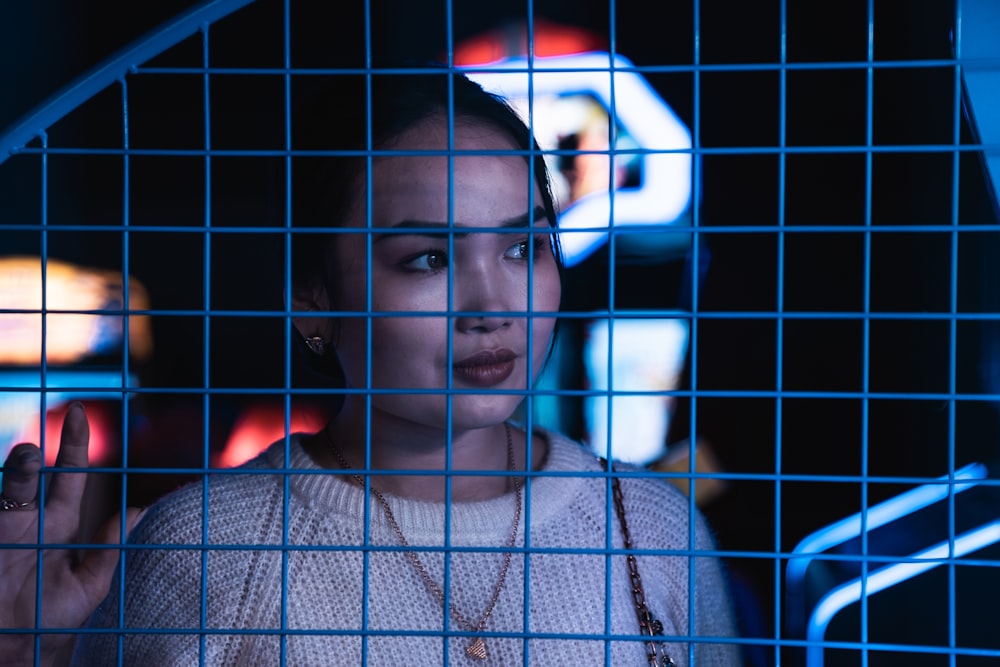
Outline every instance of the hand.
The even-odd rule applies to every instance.
[[[28,628],[27,634],[0,634],[0,665],[35,664],[35,635],[30,633],[39,621],[42,628],[80,628],[108,592],[119,555],[119,549],[89,549],[76,552],[67,549],[41,550],[41,616],[36,621],[39,556],[39,507],[44,503],[44,533],[41,537],[43,544],[72,544],[78,540],[83,497],[87,476],[85,472],[56,472],[52,477],[44,500],[37,495],[42,458],[39,448],[32,444],[19,444],[11,450],[4,464],[1,502],[13,508],[0,510],[0,545],[25,544],[25,549],[0,549],[0,628]],[[74,403],[69,407],[63,423],[56,468],[85,469],[88,465],[89,424],[82,404]],[[42,634],[40,638],[39,665],[58,664],[68,658],[75,641],[75,635]],[[123,519],[117,514],[101,528],[93,543],[110,545],[119,543]],[[125,518],[126,533],[137,523],[141,511],[129,508]]]

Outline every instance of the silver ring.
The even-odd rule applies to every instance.
[[[22,503],[6,497],[0,496],[0,511],[4,511],[19,510],[27,507],[31,505],[32,501]]]

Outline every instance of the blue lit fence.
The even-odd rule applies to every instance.
[[[648,9],[612,0],[590,19],[604,43],[585,56],[541,53],[549,25],[518,9],[529,53],[465,69],[522,102],[536,134],[562,135],[546,125],[543,101],[564,116],[602,110],[614,131],[604,189],[563,212],[569,258],[560,342],[522,417],[635,459],[689,492],[689,513],[699,505],[715,529],[731,578],[746,662],[751,665],[987,665],[1000,659],[991,604],[1000,588],[1000,497],[996,483],[1000,346],[996,203],[998,51],[987,38],[1000,22],[989,3],[959,0],[951,7],[899,10],[859,1],[828,17],[801,1],[762,9],[721,2],[678,7],[668,26],[647,16]],[[218,0],[180,16],[83,77],[0,137],[1,257],[34,257],[37,274],[0,275],[0,333],[26,325],[39,366],[5,355],[0,373],[0,433],[8,441],[22,434],[25,411],[44,415],[69,398],[111,398],[105,427],[125,435],[98,464],[113,504],[145,504],[177,483],[248,458],[283,433],[322,427],[314,402],[325,390],[292,381],[290,312],[277,285],[287,284],[290,204],[281,186],[293,154],[292,93],[299,79],[413,69],[379,65],[381,52],[419,43],[403,5],[390,17],[366,4],[341,8],[337,17],[293,3]],[[466,7],[446,2],[432,12],[441,42],[430,55],[454,65],[475,32]],[[55,363],[60,317],[77,315],[91,347]],[[553,168],[591,153],[575,144],[543,144]],[[58,301],[53,285],[92,285],[96,302]],[[11,299],[27,283],[43,295],[37,305]],[[56,274],[56,258],[76,259],[80,274]],[[640,440],[654,445],[637,453],[623,448]],[[54,448],[50,431],[38,429],[46,450]],[[566,103],[570,93],[587,98],[581,107]],[[91,265],[118,272],[118,283]]]

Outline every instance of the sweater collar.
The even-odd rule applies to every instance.
[[[495,544],[497,537],[509,534],[515,499],[512,491],[499,497],[478,501],[454,502],[448,512],[445,503],[418,500],[384,494],[409,543],[422,546],[440,545],[446,520],[450,521],[452,544]],[[529,516],[533,528],[545,524],[584,490],[585,477],[568,474],[599,469],[594,456],[579,444],[551,431],[536,428],[534,438],[543,437],[548,444],[547,458],[539,474],[531,476],[523,490],[522,523]],[[301,443],[305,434],[294,434],[288,439],[289,465],[287,469],[303,473],[289,475],[290,492],[304,507],[328,515],[332,521],[346,521],[356,526],[364,525],[366,495],[364,489],[334,471],[319,467],[304,450]],[[369,524],[377,532],[392,531],[379,504],[372,496],[369,506]],[[275,469],[285,469],[285,439],[270,445],[265,455],[269,466]]]

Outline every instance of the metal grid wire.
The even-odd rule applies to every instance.
[[[607,321],[609,357],[621,321],[678,318],[689,328],[684,367],[677,387],[645,390],[593,389],[578,375],[527,391],[526,423],[545,422],[547,400],[572,406],[551,424],[581,438],[581,400],[592,395],[607,400],[607,440],[612,436],[616,395],[659,395],[671,399],[670,452],[684,454],[678,468],[654,464],[634,474],[687,485],[689,515],[701,509],[717,532],[719,551],[684,554],[722,557],[730,574],[747,665],[987,665],[1000,659],[989,606],[1000,585],[1000,504],[990,469],[996,458],[997,218],[982,152],[996,151],[977,135],[963,83],[962,2],[890,7],[872,1],[847,4],[836,18],[785,0],[765,7],[696,3],[664,10],[609,0],[599,19],[609,52],[633,59],[613,66],[653,81],[690,128],[690,149],[629,147],[623,154],[683,153],[695,159],[688,215],[670,225],[610,228],[599,261],[570,268],[563,324],[580,346],[586,322]],[[294,432],[296,410],[330,392],[293,378],[291,312],[270,278],[289,291],[292,243],[290,182],[295,81],[319,75],[366,76],[419,69],[374,64],[397,32],[378,33],[381,17],[369,2],[338,9],[338,24],[320,22],[302,2],[215,0],[169,22],[68,88],[0,138],[0,186],[5,206],[0,255],[37,255],[42,284],[54,279],[48,260],[68,256],[121,271],[120,305],[64,309],[42,301],[41,308],[4,307],[0,316],[41,314],[41,361],[27,387],[5,369],[0,391],[11,397],[28,392],[41,416],[64,397],[123,398],[110,421],[123,434],[119,456],[97,467],[113,505],[144,504],[183,479],[200,483],[208,505],[208,473],[220,474],[221,427],[247,406],[276,406],[284,433]],[[154,373],[137,361],[132,337],[84,368],[95,374],[65,377],[65,367],[45,361],[58,313],[119,317],[125,330],[148,318],[157,332]],[[666,269],[628,255],[636,239],[684,238],[684,250]],[[447,2],[435,11],[447,61],[455,51],[463,4]],[[173,433],[144,441],[147,407],[156,402]],[[520,9],[529,48],[540,31],[532,2]],[[243,628],[238,632],[292,635],[283,606],[279,629]],[[292,545],[285,526],[280,563],[286,578]],[[525,628],[530,626],[529,557],[524,576]],[[602,293],[595,303],[572,291],[574,281]],[[682,662],[693,665],[694,645],[719,638],[693,636]],[[647,17],[649,12],[677,12],[669,27]],[[334,38],[362,35],[351,55]],[[203,594],[200,641],[211,635]],[[297,47],[328,29],[321,49]],[[329,545],[319,550],[381,549],[366,545]],[[464,635],[445,615],[446,636]],[[202,583],[207,582],[208,548],[202,551]],[[637,300],[638,284],[658,297]],[[613,77],[609,116],[617,115]],[[566,370],[558,348],[551,365]],[[41,428],[42,448],[55,445]],[[206,517],[201,542],[211,543]],[[150,299],[136,308],[137,291]]]

